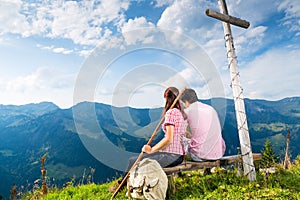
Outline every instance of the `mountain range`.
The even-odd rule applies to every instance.
[[[49,186],[63,186],[66,182],[83,183],[90,181],[100,183],[118,177],[123,173],[119,165],[123,165],[129,155],[139,153],[141,148],[147,141],[156,127],[161,116],[162,108],[148,109],[141,109],[126,107],[115,107],[101,103],[83,102],[66,109],[62,109],[49,101],[36,104],[28,104],[19,106],[13,105],[0,105],[0,193],[4,198],[8,198],[11,187],[16,184],[21,192],[32,189],[35,184],[40,184],[41,174],[40,169],[41,165],[40,158],[47,153],[45,167],[47,171],[47,181]],[[286,134],[291,131],[290,153],[292,159],[300,154],[300,97],[291,97],[276,101],[245,99],[245,104],[252,148],[252,152],[260,152],[264,146],[266,139],[270,141],[275,152],[281,159],[285,158]],[[199,100],[202,102],[216,106],[221,120],[223,137],[226,143],[226,155],[236,154],[239,141],[233,99],[220,99]],[[160,129],[153,143],[157,142],[163,135]]]

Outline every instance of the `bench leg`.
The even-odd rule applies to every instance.
[[[167,199],[169,199],[171,195],[175,194],[176,188],[175,189],[174,176],[172,175],[167,175],[168,181],[167,198],[168,197]]]
[[[205,167],[204,166],[204,170],[203,175],[207,175],[211,174],[211,168]]]

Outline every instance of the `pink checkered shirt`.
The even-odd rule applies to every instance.
[[[162,127],[165,133],[166,131],[166,125],[173,125],[174,127],[173,141],[172,142],[170,145],[161,150],[161,152],[173,153],[176,154],[183,155],[185,154],[184,149],[183,137],[185,133],[187,125],[187,123],[184,119],[180,110],[176,108],[175,108],[168,110],[165,115],[165,120]]]

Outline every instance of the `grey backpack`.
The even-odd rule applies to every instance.
[[[127,181],[127,196],[130,198],[140,199],[155,200],[165,200],[166,196],[168,184],[168,180],[166,175],[159,163],[155,160],[146,158],[138,163],[134,168],[129,171],[129,177]]]

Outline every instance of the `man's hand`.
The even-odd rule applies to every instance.
[[[150,145],[144,145],[142,149],[142,151],[148,154],[151,154],[152,153],[152,149]]]

